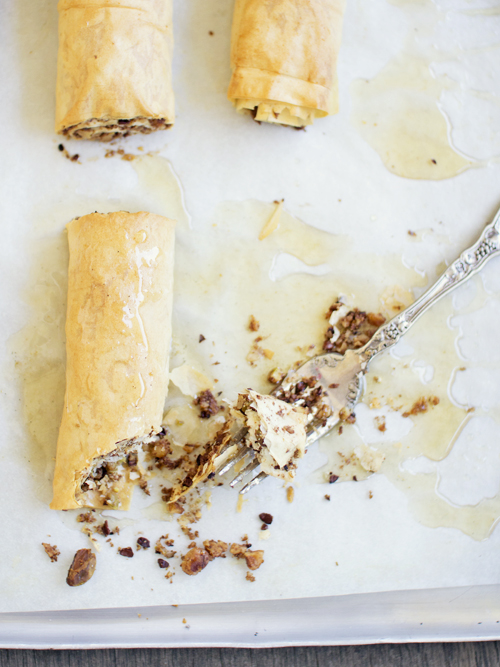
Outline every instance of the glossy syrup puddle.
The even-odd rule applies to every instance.
[[[447,17],[429,0],[387,0],[408,14],[410,27],[404,51],[393,59],[371,80],[355,80],[351,85],[351,121],[363,138],[378,153],[387,169],[398,176],[413,179],[441,180],[452,177],[469,168],[484,165],[461,154],[451,143],[451,126],[440,106],[440,99],[443,91],[457,86],[448,77],[435,77],[430,68],[432,62],[450,58],[451,54],[445,54],[432,47],[425,48],[421,42],[422,36],[432,35],[438,23]]]
[[[327,324],[324,313],[340,293],[350,305],[392,316],[399,305],[410,303],[412,288],[422,289],[426,280],[415,271],[404,266],[399,256],[356,252],[348,236],[337,236],[309,227],[284,210],[278,230],[260,242],[258,236],[276,205],[257,201],[222,202],[210,216],[210,225],[192,225],[184,208],[181,188],[167,160],[150,155],[131,163],[138,175],[138,188],[147,190],[154,201],[154,211],[177,219],[176,260],[171,369],[186,362],[211,378],[215,392],[232,399],[239,389],[250,387],[266,393],[272,389],[266,377],[275,366],[285,369],[308,354],[320,352]],[[366,379],[366,390],[358,410],[361,427],[345,427],[341,436],[337,430],[318,444],[328,463],[309,477],[309,482],[324,481],[329,471],[346,480],[368,477],[351,454],[358,447],[372,447],[386,455],[380,472],[405,494],[414,516],[426,526],[454,526],[478,540],[486,536],[500,514],[499,499],[486,500],[473,507],[454,506],[436,493],[436,473],[414,474],[401,467],[404,462],[423,456],[435,461],[443,460],[470,414],[449,398],[449,388],[457,368],[465,365],[454,349],[458,332],[449,328],[446,320],[455,313],[448,297],[423,317],[405,338],[410,352],[399,358],[389,353],[375,360]],[[33,255],[33,285],[26,299],[33,309],[32,321],[10,341],[24,392],[24,416],[31,440],[30,460],[40,484],[38,496],[44,502],[51,501],[50,481],[64,392],[64,329],[67,270],[67,246],[64,232],[38,242]],[[409,432],[394,442],[389,428],[386,434],[369,427],[372,419],[385,413],[388,425],[393,418]],[[405,419],[400,415],[422,396],[438,396],[441,403],[427,412]],[[173,409],[186,412],[192,400],[173,390],[167,402],[167,421]],[[257,336],[260,345],[273,353],[272,359],[259,355],[251,366],[246,358]],[[145,518],[164,518],[157,505],[141,509]],[[248,331],[250,314],[260,322],[259,332]]]

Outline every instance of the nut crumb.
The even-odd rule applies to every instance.
[[[150,547],[150,542],[147,538],[143,537],[139,537],[137,540],[137,542],[138,548],[149,549]]]
[[[181,558],[181,568],[186,574],[191,576],[199,573],[207,566],[210,561],[209,553],[205,550],[200,548],[192,548]]]
[[[49,557],[51,562],[57,562],[60,552],[57,547],[56,545],[51,545],[47,543],[42,542],[42,546],[43,546],[46,553]]]
[[[228,548],[228,544],[220,540],[217,541],[213,540],[207,540],[202,543],[205,549],[209,555],[210,560],[213,560],[215,558],[226,558],[226,552]]]
[[[326,494],[325,494],[324,498],[328,501],[332,500],[331,499],[330,495]]]
[[[329,475],[329,477],[328,482],[331,484],[336,482],[339,478],[339,476],[331,472]]]
[[[255,582],[255,576],[250,573],[252,572],[247,572],[246,575],[245,579],[251,582]]]
[[[247,545],[244,544],[240,545],[235,543],[230,545],[230,553],[235,557],[239,559],[245,559],[247,567],[251,570],[255,570],[259,568],[264,561],[264,550],[258,550],[252,551],[248,549]]]
[[[440,401],[438,397],[434,396],[429,397],[422,397],[417,399],[410,410],[403,413],[402,415],[405,419],[412,415],[416,415],[427,411],[430,406],[434,406],[438,405]]]
[[[289,486],[286,491],[287,502],[292,503],[294,499],[294,488],[291,486]]]
[[[123,556],[128,558],[132,558],[134,555],[133,549],[130,547],[126,547],[124,548],[120,548],[118,551],[119,554]]]
[[[273,521],[273,517],[271,514],[267,513],[263,513],[259,514],[259,519],[264,523],[268,525],[271,525]]]
[[[249,330],[255,332],[259,330],[260,328],[260,322],[252,315],[251,314],[248,326]]]

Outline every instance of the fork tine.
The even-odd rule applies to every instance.
[[[241,451],[239,452],[228,462],[219,470],[217,474],[221,476],[230,470],[240,461],[247,455],[250,450],[246,447],[242,445]]]
[[[254,456],[249,464],[233,479],[230,483],[231,488],[233,488],[248,474],[252,472],[261,464]]]
[[[253,477],[251,481],[244,486],[239,492],[240,495],[244,495],[254,487],[256,486],[269,475],[263,471],[262,471],[254,477]]]

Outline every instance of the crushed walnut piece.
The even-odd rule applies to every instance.
[[[60,556],[60,551],[58,550],[56,545],[51,545],[47,543],[42,542],[42,546],[43,546],[46,553],[49,557],[51,562],[56,562],[58,559],[59,554]]]
[[[199,573],[207,566],[210,561],[209,553],[204,549],[196,547],[189,550],[181,559],[181,568],[186,574],[191,576]]]
[[[230,553],[236,558],[245,560],[247,567],[251,570],[255,570],[259,568],[264,561],[264,550],[257,550],[251,551],[247,545],[233,543],[230,547]]]
[[[252,572],[247,572],[246,575],[245,579],[251,582],[255,582],[255,576],[250,573]]]
[[[228,548],[228,544],[220,540],[217,541],[213,540],[206,540],[202,543],[205,549],[209,555],[209,559],[212,560],[215,558],[226,558],[226,552]]]
[[[77,522],[86,523],[93,523],[97,520],[96,519],[92,512],[85,512],[87,513],[82,513],[77,516]]]
[[[385,432],[386,430],[386,420],[384,416],[380,416],[374,418],[375,427],[381,432]]]
[[[194,400],[194,404],[199,407],[200,413],[200,418],[207,419],[214,415],[218,413],[221,409],[211,391],[207,389],[199,394]]]
[[[273,521],[273,517],[271,514],[267,513],[261,513],[260,515],[259,513],[259,518],[264,524],[271,525]]]
[[[156,468],[161,469],[173,470],[178,468],[182,464],[182,459],[173,459],[169,456],[172,454],[172,447],[170,442],[164,434],[158,441],[146,445],[145,449],[150,458],[154,460],[154,464]]]
[[[147,538],[140,536],[137,540],[137,544],[138,548],[140,548],[145,549],[145,550],[150,548],[150,542]]]
[[[96,563],[96,555],[89,549],[80,549],[75,555],[72,563],[69,569],[66,581],[68,585],[73,587],[82,585],[90,580],[95,571]]]
[[[103,524],[98,525],[94,531],[104,536],[108,536],[114,534],[114,533],[109,526],[108,522],[106,519]]]
[[[146,495],[150,496],[151,494],[150,490],[148,486],[148,482],[146,480],[142,480],[139,484],[139,485],[141,489]]]

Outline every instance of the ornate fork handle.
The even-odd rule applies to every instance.
[[[479,239],[470,247],[461,253],[460,257],[454,261],[435,283],[429,289],[407,308],[377,330],[372,338],[360,351],[363,360],[363,370],[365,370],[373,357],[397,343],[400,339],[422,314],[442,297],[477,273],[490,258],[500,254],[500,209],[491,223],[485,227]]]

